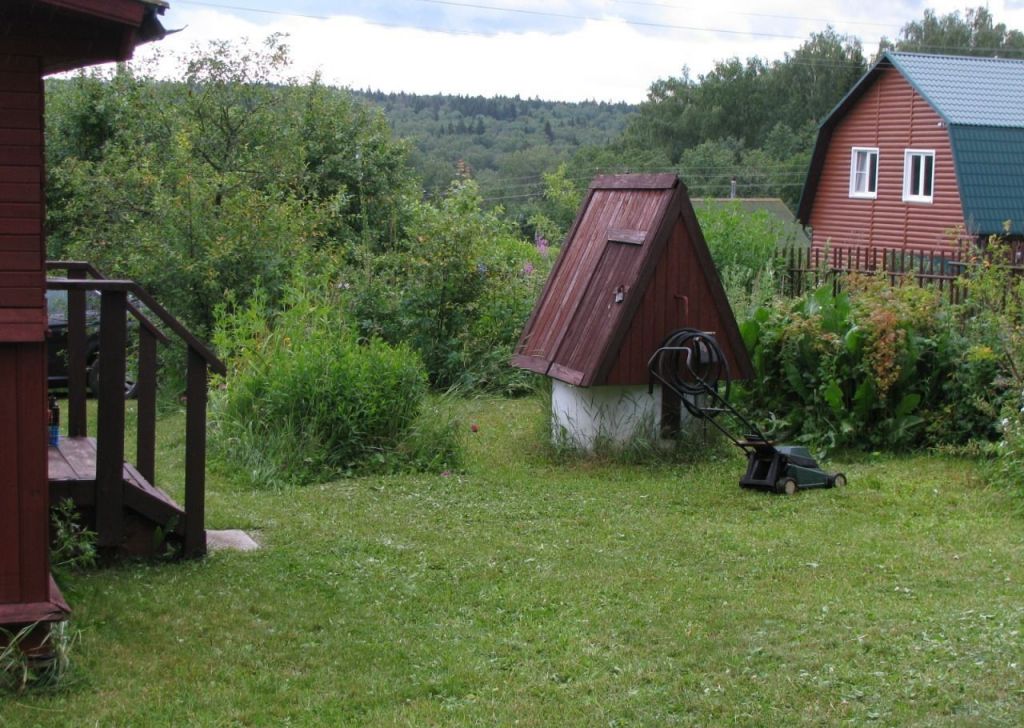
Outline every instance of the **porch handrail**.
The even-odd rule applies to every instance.
[[[209,372],[226,374],[224,362],[134,281],[104,278],[100,272],[88,263],[73,261],[49,261],[48,270],[68,270],[68,278],[47,278],[47,288],[69,291],[69,435],[85,436],[85,291],[101,293],[99,355],[104,364],[99,369],[96,485],[96,527],[99,545],[116,547],[124,537],[123,502],[123,480],[125,413],[124,391],[126,335],[125,314],[129,312],[139,321],[139,391],[137,435],[137,469],[150,483],[154,482],[155,440],[156,342],[169,343],[168,337],[141,311],[127,300],[130,293],[185,344],[187,350],[186,401],[185,523],[177,528],[183,535],[185,557],[205,554],[205,484],[207,388]]]
[[[66,270],[70,274],[66,277],[71,280],[90,280],[80,274],[84,274],[94,280],[109,280],[97,269],[90,263],[82,261],[46,261],[46,267],[47,271],[56,270]],[[141,325],[145,327],[163,344],[169,344],[170,340],[144,313],[129,301],[127,305],[128,311]],[[92,287],[87,290],[94,290]]]
[[[159,304],[136,282],[125,279],[109,279],[105,278],[85,280],[66,278],[47,278],[48,287],[64,290],[102,291],[123,291],[136,297],[166,325],[190,348],[195,350],[213,372],[223,375],[226,374],[226,366],[211,350]],[[126,310],[132,313],[141,323],[154,331],[156,336],[167,343],[171,340],[157,328],[135,307],[126,302]]]

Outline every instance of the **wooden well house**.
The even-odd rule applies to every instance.
[[[106,554],[146,555],[156,535],[179,542],[179,554],[205,554],[204,497],[206,379],[209,370],[224,372],[222,364],[134,282],[104,279],[89,263],[45,260],[44,75],[98,63],[130,59],[136,46],[166,35],[158,17],[167,5],[163,0],[4,0],[0,5],[0,627],[63,620],[69,609],[49,574],[50,499],[71,499],[84,518],[84,524],[98,533],[98,547]],[[155,345],[169,339],[166,330],[182,339],[189,356],[185,509],[178,506],[153,484],[156,372]],[[47,289],[67,290],[68,358],[67,406],[63,421],[68,433],[56,447],[48,444]],[[124,463],[127,314],[135,315],[139,337],[136,465]],[[104,362],[93,391],[98,406],[96,438],[86,436],[86,368]],[[86,350],[86,293],[100,297],[99,349]],[[66,274],[64,278],[47,276],[47,271]],[[132,302],[146,306],[144,315]]]
[[[685,187],[675,174],[602,176],[592,182],[545,287],[523,331],[513,356],[512,365],[551,377],[553,435],[575,446],[590,449],[600,442],[623,443],[635,437],[660,438],[679,430],[681,404],[657,385],[650,391],[649,359],[671,332],[686,327],[712,332],[725,353],[733,379],[753,376],[750,361]]]

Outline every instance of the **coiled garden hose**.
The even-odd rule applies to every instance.
[[[687,410],[696,418],[710,418],[718,411],[699,406],[697,398],[709,394],[717,401],[727,400],[730,386],[730,374],[727,360],[716,340],[709,333],[690,328],[684,328],[672,332],[664,341],[649,362],[649,370],[653,378],[661,381],[677,393]]]

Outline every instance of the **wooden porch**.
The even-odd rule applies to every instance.
[[[67,290],[67,431],[48,452],[48,474],[51,502],[72,499],[87,526],[97,533],[97,546],[108,555],[154,556],[172,553],[190,557],[206,554],[205,514],[206,405],[209,372],[225,373],[224,366],[215,355],[133,281],[106,279],[87,262],[51,261],[46,264],[49,271],[66,271],[67,278],[48,277],[47,289]],[[179,505],[155,483],[157,344],[170,344],[173,337],[186,351],[184,505]],[[125,391],[128,355],[128,317],[134,318],[138,334],[136,384],[135,463],[126,462],[125,441],[127,430]],[[100,294],[98,348],[90,348],[87,337],[86,292]],[[93,392],[97,408],[95,438],[87,432],[87,370],[100,362],[97,391]]]

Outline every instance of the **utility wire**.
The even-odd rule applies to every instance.
[[[697,26],[582,15],[496,6],[480,3],[458,2],[454,0],[406,0],[420,3],[552,18],[604,22],[619,22],[629,25],[669,30],[678,30],[783,39],[806,40],[804,36],[701,26]],[[286,17],[293,17],[320,20],[330,20],[335,16],[258,8],[209,0],[175,0],[175,4],[191,5]],[[391,28],[413,28],[424,31],[451,34],[479,35],[479,32],[427,28],[405,23],[400,24],[360,19],[367,24]],[[965,51],[990,53],[1013,52],[1019,50],[1002,47],[973,47],[965,50],[962,46],[919,46],[920,51]],[[833,23],[840,19],[821,19],[795,15],[731,12],[730,14],[787,20],[810,21]],[[641,2],[637,0],[611,0],[625,4],[662,6],[671,8],[678,6]],[[862,46],[879,45],[886,37],[866,40],[853,36]],[[888,24],[842,20],[846,23],[869,26],[888,27]]]
[[[478,3],[456,2],[452,0],[408,0],[414,2],[436,5],[540,17],[598,22],[616,22],[632,26],[668,30],[677,30],[757,37],[799,40],[805,40],[804,36],[758,31],[663,23],[622,18],[614,18],[495,6]],[[199,6],[276,16],[291,17],[319,20],[329,20],[333,16],[264,9],[207,0],[175,0],[175,4]],[[453,33],[467,33],[467,31],[440,30],[422,27],[409,24],[393,24],[361,19],[368,24],[386,27],[411,27],[430,32]],[[804,20],[795,16],[772,16],[781,19]]]

